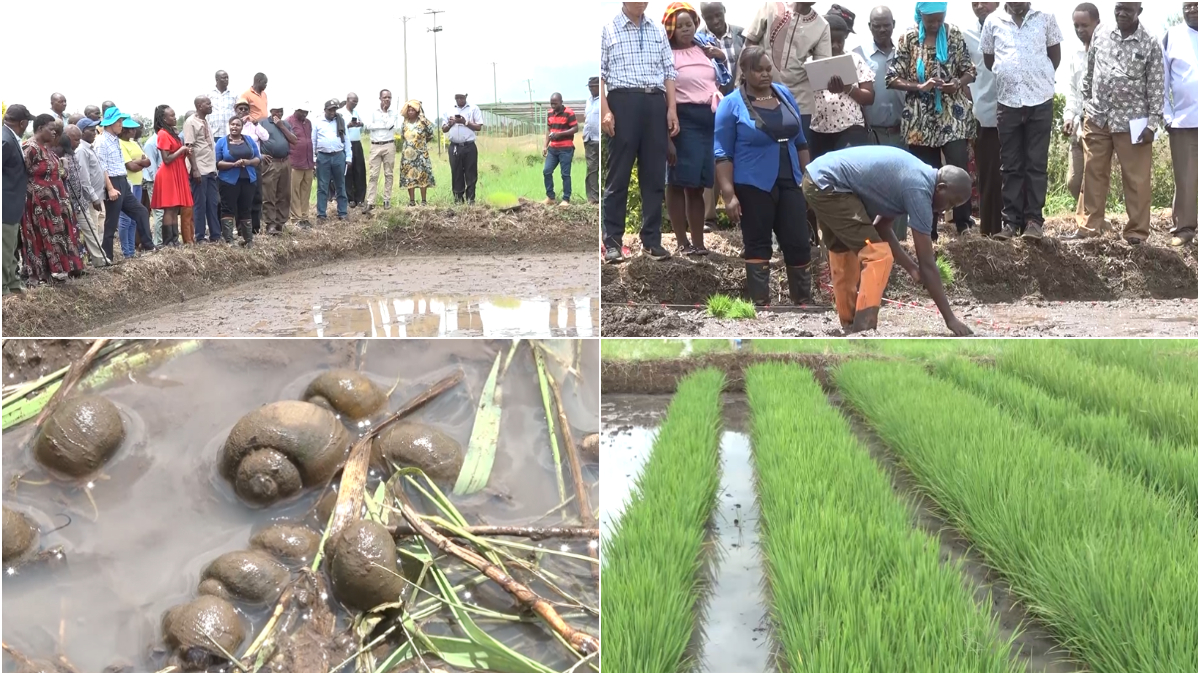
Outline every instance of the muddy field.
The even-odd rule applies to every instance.
[[[465,380],[416,411],[409,420],[429,424],[465,448],[472,431],[476,406],[495,357],[511,345],[507,340],[368,342],[310,340],[292,341],[209,341],[152,369],[133,372],[98,391],[116,405],[128,432],[115,456],[85,483],[50,479],[32,456],[32,421],[4,431],[4,506],[29,514],[41,529],[40,548],[62,547],[65,559],[8,572],[3,584],[4,671],[20,666],[14,654],[94,673],[109,668],[141,673],[166,667],[171,653],[164,645],[160,622],[167,609],[196,598],[203,569],[220,554],[246,548],[252,535],[273,523],[288,522],[322,530],[315,508],[322,489],[306,489],[299,497],[263,508],[252,508],[239,498],[217,469],[221,449],[238,419],[267,403],[301,398],[308,384],[328,368],[356,368],[385,391],[395,385],[385,404],[392,411],[439,380],[461,370]],[[450,498],[470,524],[535,526],[578,525],[575,507],[562,508],[540,389],[528,348],[518,351],[502,380],[502,411],[495,464],[485,489],[475,494]],[[500,642],[557,670],[567,669],[577,660],[546,628],[497,585],[442,560],[463,597],[489,611],[521,616],[521,621],[476,619]],[[578,377],[565,376],[562,397],[576,439],[598,430],[598,346],[589,341],[581,346]],[[5,385],[23,381],[78,357],[78,348],[61,341],[8,341],[4,345]],[[589,563],[550,555],[540,564],[584,607],[598,607],[598,589]],[[331,600],[332,618],[326,642],[310,644],[335,665],[348,653],[334,645],[360,644],[349,623],[353,615]],[[268,621],[271,604],[235,603],[247,630],[239,655]],[[421,627],[428,634],[462,638],[463,633],[446,610],[422,620]],[[563,616],[577,628],[599,635],[599,615],[577,607],[562,607]],[[588,555],[589,543],[580,539],[547,540],[533,545]],[[584,478],[593,505],[599,496],[598,466],[585,455]],[[287,635],[305,637],[325,608],[302,614]],[[372,652],[380,661],[400,646],[393,635]],[[548,597],[554,592],[519,570],[513,573]],[[416,493],[410,496],[417,511],[428,512],[432,507]],[[137,348],[157,349],[179,343],[158,340]],[[366,491],[373,491],[381,476],[372,469]],[[449,668],[427,654],[424,667]],[[353,438],[370,424],[346,427]],[[298,651],[292,664],[308,663]],[[408,662],[400,667],[415,671],[419,664]]]
[[[363,258],[383,258],[418,264],[427,256],[454,256],[458,269],[486,268],[492,271],[485,284],[454,292],[467,296],[520,296],[529,285],[519,280],[510,290],[506,280],[510,270],[496,260],[507,261],[513,272],[524,266],[516,258],[588,252],[595,256],[597,207],[583,206],[562,209],[530,204],[514,212],[501,212],[484,206],[379,210],[366,219],[355,209],[346,221],[331,220],[307,230],[292,228],[280,237],[258,235],[252,248],[218,245],[189,246],[165,250],[100,270],[90,270],[82,278],[38,288],[23,295],[3,298],[4,332],[6,337],[27,336],[39,337],[80,335],[157,310],[202,302],[205,297],[252,283],[260,286],[267,277],[337,264],[350,276]],[[579,285],[595,298],[598,281],[593,267],[592,276]],[[436,283],[438,277],[455,272],[442,269],[421,284],[422,290]],[[393,283],[373,290],[373,295],[402,291]],[[328,298],[344,297],[343,291],[331,287]],[[572,284],[557,284],[545,291],[571,289]],[[569,277],[579,274],[573,266],[561,271]],[[210,332],[181,332],[180,337]]]
[[[1070,221],[1055,218],[1047,222],[1047,239],[1034,243],[1021,241],[1003,242],[973,236],[939,241],[938,251],[954,268],[954,282],[946,289],[957,314],[979,335],[1009,337],[1032,336],[1191,336],[1197,333],[1197,262],[1195,245],[1180,249],[1167,247],[1166,221],[1158,214],[1149,244],[1134,248],[1112,237],[1076,242],[1059,241],[1051,237],[1074,226]],[[828,289],[828,270],[818,263],[814,275],[823,283],[814,298],[814,308],[790,308],[780,259],[772,276],[773,302],[780,307],[761,311],[757,319],[737,321],[710,318],[699,308],[712,294],[742,295],[745,279],[738,231],[719,231],[705,236],[712,254],[701,259],[676,257],[661,263],[639,256],[623,266],[604,265],[601,285],[603,333],[607,336],[652,337],[689,336],[834,336],[842,334]],[[923,290],[894,268],[878,328],[866,336],[948,336],[941,317]],[[664,246],[675,252],[673,235],[664,234]],[[636,235],[629,235],[626,243],[636,248]]]

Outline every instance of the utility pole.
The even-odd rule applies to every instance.
[[[404,69],[404,93],[405,101],[410,100],[408,94],[408,79],[407,56],[407,22],[415,17],[402,16],[403,28]]]
[[[442,152],[442,140],[440,108],[440,86],[438,72],[437,45],[437,34],[443,30],[437,23],[437,15],[444,12],[444,10],[434,10],[430,9],[424,13],[432,16],[434,26],[427,31],[434,34],[435,79],[436,114],[438,121],[438,143],[439,157]]]
[[[532,95],[531,79],[526,79],[531,113],[530,117],[532,126],[536,130],[538,125],[538,121]]]
[[[499,103],[497,89],[497,85],[496,70],[497,62],[492,62],[493,68],[494,102],[495,103]]]

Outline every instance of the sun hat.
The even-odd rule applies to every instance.
[[[99,126],[108,127],[122,120],[126,119],[130,116],[121,112],[116,106],[109,108],[105,112]]]
[[[122,126],[124,128],[138,128],[142,126],[140,122],[126,115],[123,121]]]

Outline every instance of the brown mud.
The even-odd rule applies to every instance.
[[[545,208],[531,203],[517,212],[501,212],[485,207],[395,209],[366,218],[354,210],[346,221],[331,220],[307,230],[291,227],[282,237],[259,235],[251,248],[210,244],[167,249],[100,270],[90,270],[84,277],[58,285],[43,286],[19,296],[6,296],[3,301],[4,336],[78,336],[115,320],[194,300],[239,283],[333,263],[349,265],[360,258],[444,255],[507,255],[596,251],[597,207]],[[503,284],[498,283],[490,290],[504,293]]]
[[[85,354],[91,345],[90,341],[66,339],[47,339],[43,340],[5,340],[2,349],[4,386],[25,382],[30,382],[69,366]]]
[[[827,369],[837,365],[849,358],[862,359],[880,358],[869,354],[842,355],[838,354],[778,354],[743,352],[726,354],[704,354],[686,358],[636,361],[604,359],[601,363],[601,377],[603,396],[631,394],[655,395],[674,394],[679,380],[696,371],[705,368],[716,368],[726,374],[724,392],[745,392],[744,369],[752,364],[768,362],[795,363],[813,371],[819,379],[825,378]]]

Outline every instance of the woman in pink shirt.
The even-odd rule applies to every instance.
[[[714,60],[723,62],[727,59],[722,49],[695,44],[693,39],[699,27],[699,15],[689,3],[676,2],[669,5],[663,17],[663,24],[672,48],[677,76],[675,89],[679,134],[668,139],[667,208],[680,253],[687,255],[705,255],[709,251],[704,247],[703,232],[705,207],[704,190],[714,185],[714,123],[716,106],[720,99],[718,76]]]

